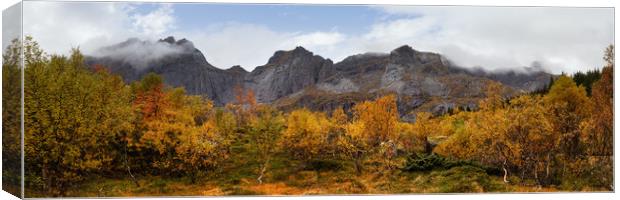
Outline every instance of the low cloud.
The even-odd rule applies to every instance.
[[[474,67],[479,66],[489,69],[500,69],[529,66],[535,61],[553,73],[568,72],[601,67],[603,63],[602,57],[605,47],[614,42],[614,19],[613,9],[609,8],[532,7],[484,7],[462,6],[432,6],[424,7],[402,6],[384,6],[376,8],[391,15],[401,17],[413,21],[427,21],[432,22],[422,27],[410,25],[412,29],[426,29],[423,34],[405,39],[413,42],[413,46],[432,51],[440,52],[458,64],[467,67]],[[390,25],[395,22],[385,22]]]
[[[91,54],[92,56],[101,57],[110,57],[124,62],[130,64],[140,71],[149,67],[151,63],[167,56],[176,54],[185,53],[193,50],[193,45],[187,43],[182,45],[178,45],[165,42],[150,41],[143,41],[136,38],[132,38],[118,45],[110,46],[98,49]]]

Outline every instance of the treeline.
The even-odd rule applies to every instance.
[[[563,75],[554,80],[550,89],[545,95],[535,94],[521,96],[507,100],[502,97],[500,85],[490,85],[487,89],[487,98],[480,103],[481,110],[474,112],[464,112],[435,119],[438,124],[451,124],[452,128],[434,131],[450,136],[434,150],[439,154],[460,159],[472,159],[487,165],[501,167],[504,172],[504,181],[509,183],[507,176],[511,174],[521,179],[517,181],[533,180],[539,185],[561,185],[571,190],[579,190],[585,187],[600,187],[613,190],[613,83],[614,47],[610,46],[606,49],[604,58],[607,63],[602,72],[592,71],[585,73],[578,72],[571,78]],[[591,94],[589,98],[586,89],[591,87]]]
[[[584,73],[584,72],[579,71],[573,74],[572,77],[573,81],[578,85],[584,87],[589,97],[590,96],[592,95],[592,88],[593,84],[601,78],[601,71],[597,69],[593,69],[595,70],[589,70]]]
[[[25,180],[27,192],[38,192],[45,196],[66,196],[68,190],[77,188],[83,180],[96,176],[124,177],[139,185],[139,177],[145,175],[189,177],[193,183],[198,178],[222,168],[239,153],[237,147],[243,145],[246,154],[260,164],[254,171],[257,184],[263,183],[272,161],[277,156],[284,156],[302,164],[297,167],[310,169],[323,166],[331,161],[351,164],[358,175],[370,170],[387,173],[407,168],[413,155],[436,154],[455,160],[466,160],[501,169],[507,183],[533,181],[540,185],[573,184],[580,181],[582,186],[612,188],[613,114],[613,45],[607,50],[606,59],[609,65],[602,69],[601,79],[593,84],[591,97],[569,77],[559,77],[546,95],[526,95],[508,100],[502,96],[502,86],[494,82],[487,87],[487,98],[480,102],[480,110],[471,112],[457,111],[452,115],[435,117],[425,112],[417,113],[415,123],[402,122],[399,118],[395,95],[387,95],[371,101],[360,102],[349,111],[337,109],[330,113],[316,112],[301,108],[285,114],[268,105],[257,103],[252,91],[240,87],[236,88],[236,101],[223,107],[216,107],[205,97],[187,95],[182,88],[165,87],[161,77],[151,73],[133,84],[125,84],[119,76],[111,75],[104,66],[97,66],[92,70],[85,66],[82,54],[75,49],[69,57],[44,54],[30,37],[24,41],[25,63]],[[18,59],[14,55],[20,47],[15,42],[5,53],[5,64],[7,59]],[[446,138],[438,143],[436,138]]]

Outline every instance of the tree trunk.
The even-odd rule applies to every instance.
[[[506,168],[506,161],[504,161],[502,168],[504,172],[503,180],[505,183],[509,183],[508,179],[507,181],[507,176],[508,172]]]
[[[139,183],[133,174],[132,174],[130,166],[127,165],[127,169],[128,173],[130,176],[130,177],[136,186],[136,187],[140,187],[140,184]]]
[[[428,137],[425,137],[424,140],[424,150],[426,154],[431,154],[433,149],[432,150],[432,146],[428,139]]]
[[[267,169],[269,163],[269,159],[267,159],[267,160],[263,165],[260,171],[259,177],[257,179],[258,183],[261,184],[263,183],[262,179]]]
[[[540,179],[539,181],[538,172],[538,163],[535,163],[534,166],[534,171],[533,169],[535,179],[538,185],[542,184],[541,183]]]
[[[140,187],[139,183],[131,171],[131,169],[128,163],[128,159],[126,146],[125,145],[124,154],[124,159],[128,174],[130,175],[130,177],[136,186],[136,187]]]
[[[551,161],[550,158],[550,154],[547,154],[547,159],[546,168],[546,172],[545,179],[548,179],[550,174],[550,165]]]
[[[48,180],[48,171],[47,164],[44,162],[42,169],[41,168],[42,172],[43,186],[43,190],[45,191],[49,191],[50,186],[50,182]]]
[[[362,169],[363,171],[361,164],[360,158],[356,158],[355,160],[355,164],[356,172],[357,176],[360,176],[362,173]]]

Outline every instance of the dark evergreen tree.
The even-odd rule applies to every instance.
[[[594,70],[589,70],[585,73],[580,71],[576,72],[572,77],[573,81],[579,86],[583,86],[586,90],[588,96],[591,96],[592,92],[592,84],[601,78],[601,74],[600,70],[596,69]]]

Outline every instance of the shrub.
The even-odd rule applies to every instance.
[[[482,192],[499,191],[504,191],[505,187],[499,182],[494,182],[490,176],[485,171],[485,170],[478,167],[470,166],[461,166],[457,167],[454,167],[448,170],[436,171],[433,172],[428,176],[422,179],[420,185],[425,185],[429,187],[426,191],[428,192],[447,193]]]

